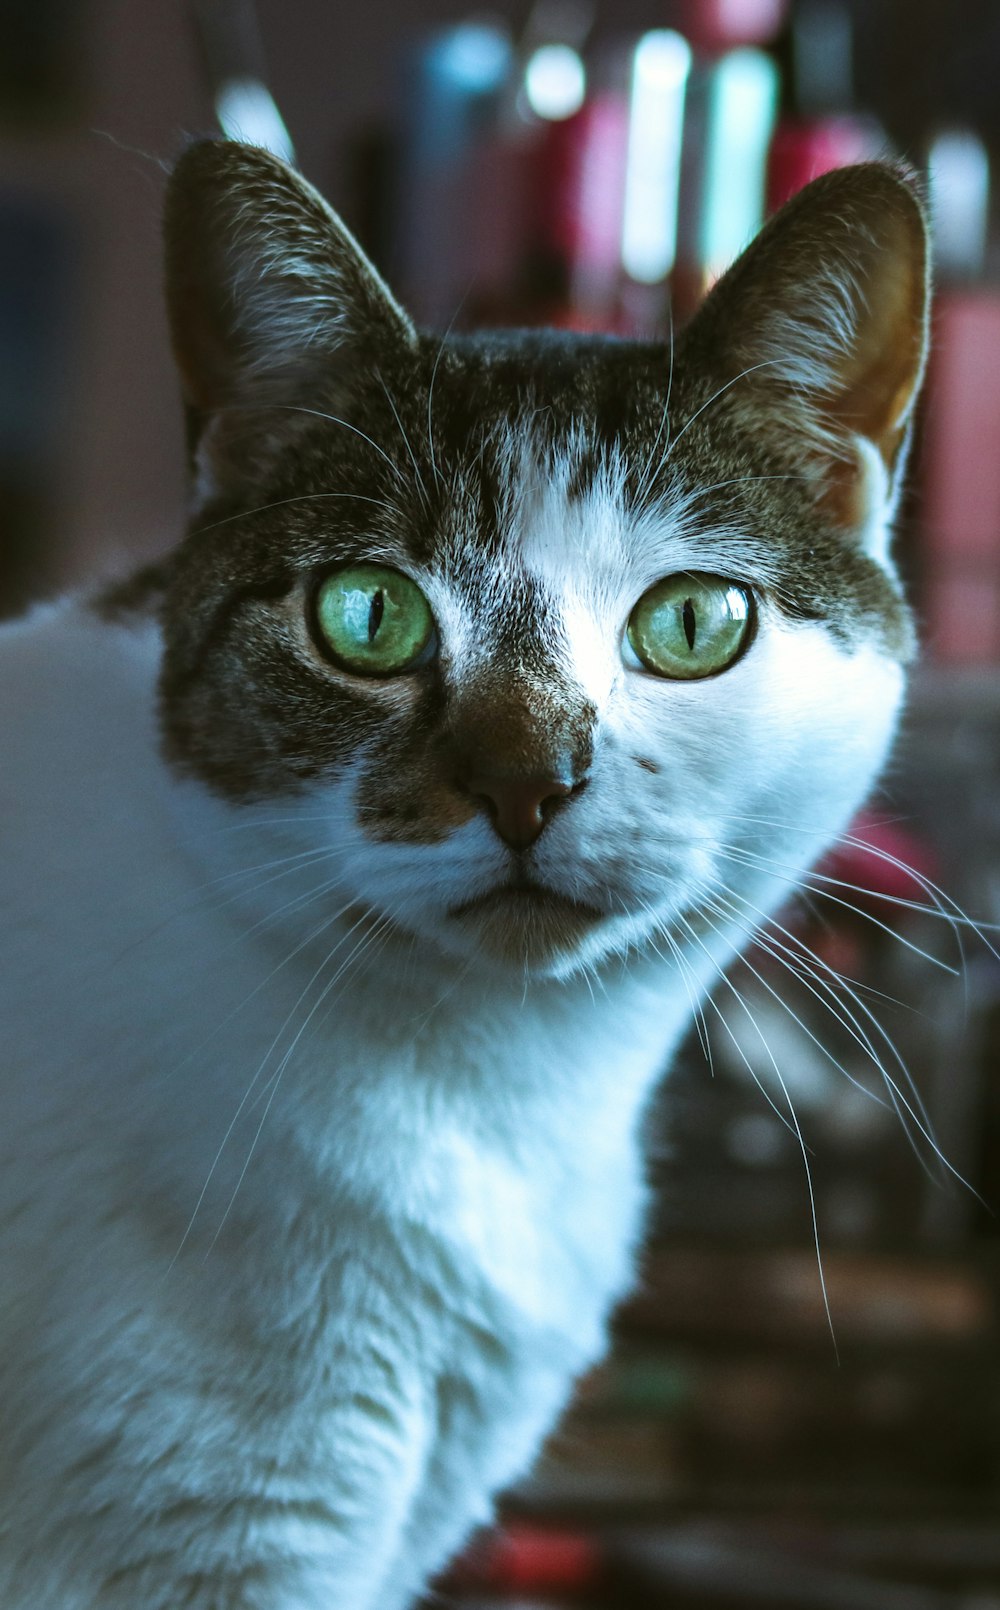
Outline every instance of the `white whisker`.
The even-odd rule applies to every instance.
[[[311,988],[330,960],[365,919],[358,918],[330,951],[314,972],[285,1017],[262,1058],[234,1113],[218,1147],[180,1243],[168,1267],[167,1274],[172,1269],[191,1234],[200,1209],[230,1137],[282,1035]],[[264,984],[260,984],[229,1016],[235,1016]],[[297,954],[309,941],[303,941],[291,955]],[[328,927],[337,917],[331,917],[322,927]],[[288,956],[280,966],[292,958]]]
[[[748,376],[764,368],[779,365],[784,361],[780,358],[766,359],[745,368],[731,379],[722,385],[690,416],[674,439],[668,446],[657,468],[657,475],[662,470],[687,432],[708,409],[733,387]]]
[[[387,452],[365,432],[351,422],[328,412],[295,404],[269,403],[258,403],[245,405],[226,404],[223,411],[228,412],[235,411],[256,412],[276,410],[292,412],[314,417],[340,426],[356,435],[367,443],[386,464],[401,484],[405,480],[399,467]]]
[[[729,989],[754,1028],[772,1068],[788,1110],[790,1123],[786,1121],[738,1046],[738,1050],[753,1078],[776,1114],[795,1136],[803,1162],[819,1281],[823,1305],[835,1355],[839,1362],[839,1353],[823,1265],[816,1198],[809,1153],[788,1088],[770,1048],[746,1002],[722,970],[717,968],[720,979]],[[710,952],[689,922],[681,915],[681,921],[693,940],[714,963]]]
[[[764,936],[757,926],[740,921],[740,913],[732,903],[733,897],[717,896],[714,902],[705,897],[704,908],[713,909],[725,923],[738,922],[744,937],[758,945],[767,955],[786,968],[834,1018],[867,1054],[884,1078],[888,1080],[888,1076],[879,1059],[873,1043],[848,1015],[842,1015],[838,1009],[842,1004],[829,983],[817,977],[814,982],[796,966],[779,942]],[[889,1103],[884,1102],[852,1075],[794,1010],[789,1002],[769,982],[743,952],[739,962],[791,1018],[831,1064],[847,1081],[879,1105],[887,1107]]]
[[[370,933],[363,938],[326,984],[290,1043],[272,1077],[270,1092],[238,1178],[225,1209],[205,1253],[205,1261],[210,1256],[229,1218],[251,1162],[283,1075],[298,1044],[317,1011],[346,970],[371,944],[379,932],[380,926],[388,924],[388,919],[382,919]],[[257,1082],[263,1063],[234,1118],[234,1124]],[[326,958],[325,966],[340,945]],[[222,1144],[232,1131],[231,1125]],[[319,975],[317,971],[310,983]],[[267,1054],[274,1048],[275,1041]]]
[[[970,1182],[951,1163],[936,1140],[930,1116],[904,1058],[886,1029],[850,982],[806,946],[804,942],[774,918],[753,905],[746,897],[729,890],[728,900],[736,900],[759,919],[748,935],[777,961],[785,964],[790,947],[763,931],[771,927],[787,938],[794,954],[809,970],[809,979],[790,967],[803,985],[820,1000],[810,979],[836,1000],[836,1011],[830,1001],[821,1001],[849,1035],[860,1045],[880,1074],[900,1123],[921,1166],[931,1173],[911,1134],[910,1123],[929,1147],[943,1169],[978,1200],[982,1200]],[[849,1081],[877,1101],[876,1095],[860,1085],[744,956],[742,962],[764,987],[793,1018],[830,1061]],[[910,1095],[906,1094],[880,1057],[872,1040],[844,999],[836,995],[834,986],[839,986],[882,1042],[907,1085]]]
[[[680,946],[670,932],[669,928],[646,901],[640,899],[639,903],[655,921],[657,933],[669,947],[672,958],[676,964],[684,986],[701,1048],[713,1079],[715,1075],[714,1061],[704,1011],[696,990],[692,987],[693,971],[688,964]],[[662,955],[654,940],[650,939],[655,954]],[[629,908],[625,901],[620,902],[627,913]]]
[[[430,509],[430,503],[425,483],[422,476],[410,441],[395,403],[381,374],[376,374],[397,425],[412,465],[422,500],[426,508]]]
[[[651,469],[664,429],[668,430],[665,451],[669,450],[669,416],[674,374],[675,338],[672,307],[668,307],[668,346],[669,350],[668,371],[668,381],[665,400],[656,435],[638,484],[635,501],[638,506],[646,497],[651,480]]]
[[[352,492],[326,492],[299,495],[284,498],[237,512],[203,526],[194,529],[191,534],[195,536],[201,536],[234,522],[250,518],[265,512],[295,504],[332,500],[345,499],[364,502],[385,509],[391,507],[383,500]]]
[[[960,976],[962,969],[954,967],[921,947],[870,911],[833,893],[827,888],[820,888],[810,885],[809,892],[845,909],[867,921],[893,938],[924,961],[953,976]],[[763,857],[757,852],[743,848],[725,852],[730,859],[741,861],[746,866],[755,866],[761,870],[776,869],[779,864],[769,857]],[[859,893],[872,893],[859,887]],[[938,913],[949,921],[947,913]],[[814,875],[807,872],[803,875],[810,878]]]
[[[428,442],[432,472],[436,487],[441,485],[441,479],[436,462],[433,427],[433,397],[439,366],[452,330],[471,288],[471,283],[457,305],[439,343],[432,370],[428,391],[427,410],[427,420]]]

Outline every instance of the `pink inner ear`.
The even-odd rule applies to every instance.
[[[828,405],[832,417],[847,431],[864,436],[875,445],[890,472],[906,431],[915,397],[922,378],[925,342],[924,317],[925,291],[923,254],[907,252],[902,244],[892,263],[878,264],[864,289],[869,302],[860,322],[855,341],[847,353]]]
[[[858,531],[864,523],[869,512],[864,467],[859,457],[853,453],[849,459],[831,460],[822,477],[822,490],[817,502],[833,523],[846,532]]]
[[[774,217],[713,290],[691,327],[694,349],[708,356],[719,373],[746,376],[745,386],[733,390],[731,404],[754,430],[775,431],[780,452],[793,458],[834,521],[856,531],[872,488],[852,440],[870,441],[892,481],[923,376],[927,328],[927,234],[917,185],[905,171],[883,163],[836,170],[811,183]]]

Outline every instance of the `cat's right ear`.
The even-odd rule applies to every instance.
[[[255,405],[287,399],[315,378],[332,376],[337,356],[349,350],[354,358],[376,357],[388,348],[400,351],[416,341],[413,326],[353,237],[315,189],[281,160],[261,149],[218,139],[194,143],[179,159],[168,185],[164,220],[167,304],[175,352],[188,404],[203,415],[229,405]]]
[[[918,183],[907,170],[891,163],[874,162],[833,170],[805,187],[769,223],[715,287],[685,333],[690,364],[709,377],[740,427],[762,434],[776,459],[783,455],[833,526],[861,543],[881,563],[887,558],[888,533],[927,357],[929,290],[929,239]]]

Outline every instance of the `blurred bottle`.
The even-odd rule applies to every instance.
[[[944,286],[967,285],[982,279],[985,273],[990,201],[990,162],[983,141],[969,128],[940,129],[930,143],[927,159],[929,195],[933,225],[934,270]]]
[[[666,324],[669,283],[676,261],[684,105],[693,53],[685,38],[672,29],[654,29],[639,36],[607,42],[592,61],[588,99],[574,116],[551,128],[540,153],[534,208],[535,264],[551,292],[547,316],[555,322],[638,335],[658,334]]]
[[[693,57],[690,43],[677,31],[660,28],[643,35],[631,57],[628,130],[621,241],[621,323],[630,333],[649,335],[662,330],[668,318],[670,281],[676,265],[685,107]]]
[[[764,219],[767,158],[778,108],[779,74],[773,58],[761,49],[742,45],[715,58],[695,57],[689,78],[683,137],[677,259],[673,298],[676,315],[685,318],[758,231]]]
[[[620,227],[628,109],[622,86],[604,50],[584,60],[583,46],[594,13],[572,15],[562,6],[560,37],[540,40],[537,21],[530,49],[522,47],[522,63],[512,115],[521,127],[521,209],[518,261],[513,300],[524,321],[589,329],[606,327],[612,315],[619,267]],[[547,5],[542,14],[550,24],[556,19]]]
[[[686,95],[693,57],[687,38],[672,28],[658,28],[636,36],[607,39],[588,59],[586,99],[571,115],[549,122],[534,147],[528,191],[526,277],[534,290],[534,306],[543,322],[643,336],[663,334],[669,318],[669,289],[677,258],[680,182]]]
[[[940,280],[921,455],[922,504],[920,509],[923,626],[929,654],[940,663],[974,665],[1000,662],[1000,379],[1000,289],[984,277],[990,197],[989,159],[982,141],[969,129],[941,130],[929,145],[928,168],[935,241],[935,264]]]
[[[773,57],[764,49],[780,30],[787,12],[787,0],[675,0],[670,13],[692,50],[684,112],[678,206],[676,263],[671,285],[671,317],[674,323],[691,314],[709,288],[758,231],[764,217],[767,155],[778,109],[779,73]]]
[[[477,161],[492,132],[514,61],[513,44],[506,30],[492,23],[470,21],[420,37],[405,47],[399,67],[401,117],[396,132],[396,154],[392,210],[394,224],[388,268],[409,308],[420,322],[443,328],[451,321],[476,282],[478,241],[475,226],[485,200],[478,191]]]
[[[266,66],[254,0],[194,0],[193,13],[205,71],[210,87],[217,120],[224,135],[229,139],[242,140],[268,150],[290,163],[296,160],[291,137],[266,83]]]

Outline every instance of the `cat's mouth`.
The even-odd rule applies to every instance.
[[[607,919],[608,913],[596,906],[584,903],[525,877],[517,876],[449,909],[448,917],[473,928],[482,947],[505,960],[535,962],[543,961],[556,953],[574,949],[597,925]]]

